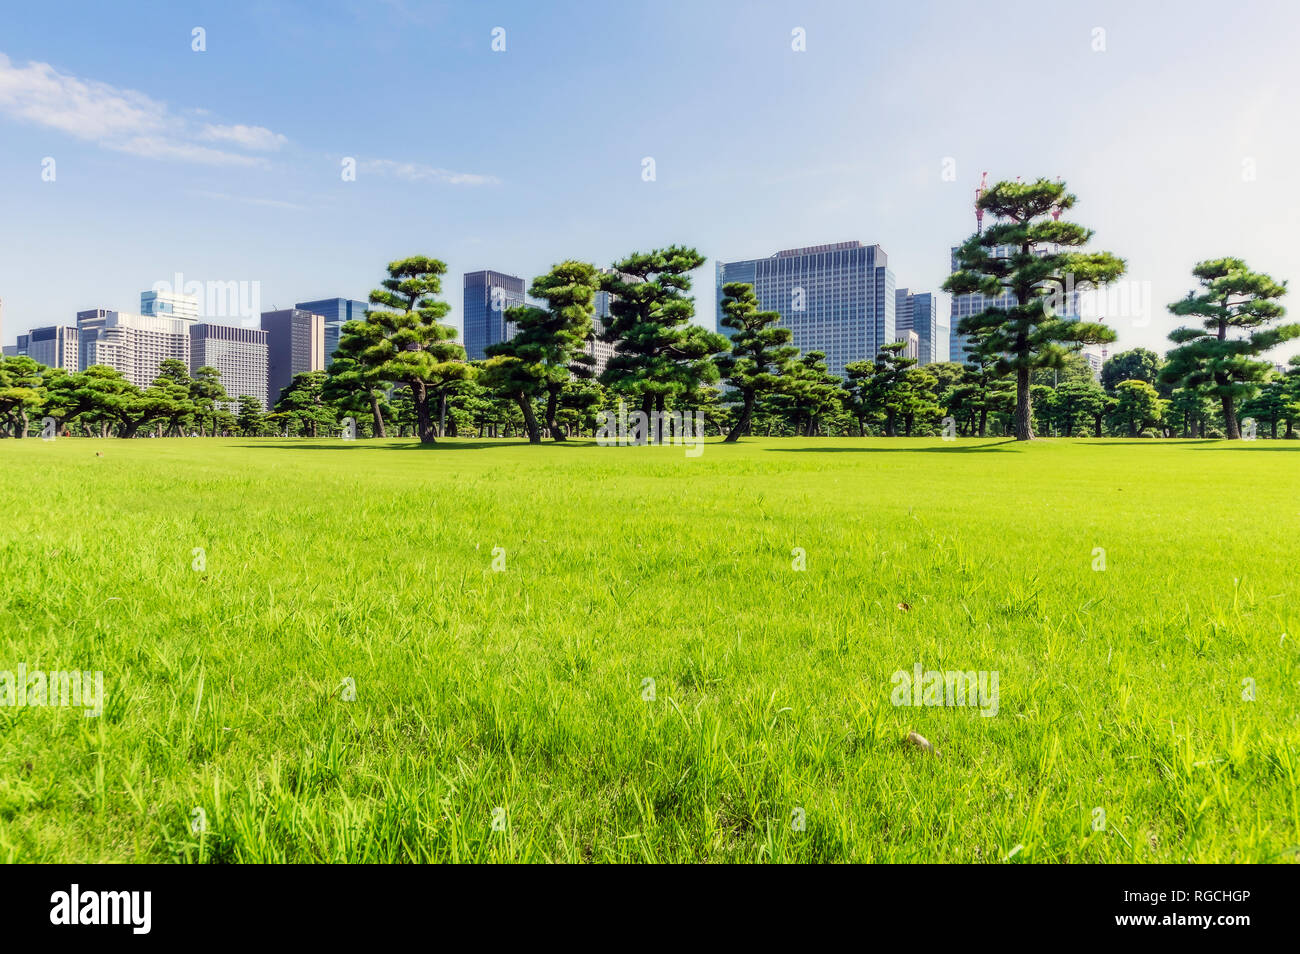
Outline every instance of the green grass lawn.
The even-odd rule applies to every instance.
[[[427,450],[399,440],[29,440],[0,442],[0,668],[103,670],[106,708],[99,719],[70,708],[0,708],[0,859],[15,861],[937,861],[992,862],[1295,861],[1300,855],[1300,614],[1297,610],[1300,448],[1279,442],[1042,441],[1028,447],[992,440],[755,440],[686,457],[682,449],[449,441]],[[999,708],[891,705],[893,672],[923,669],[999,672]],[[937,757],[903,741],[911,729],[932,741]]]

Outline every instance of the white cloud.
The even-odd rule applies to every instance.
[[[287,137],[260,126],[207,124],[203,129],[202,138],[209,141],[227,142],[249,150],[262,151],[276,151],[288,142]]]
[[[385,159],[374,159],[361,162],[360,171],[383,175],[387,175],[413,182],[437,182],[454,185],[476,185],[495,184],[501,181],[494,176],[481,174],[458,172],[418,163],[402,162]]]
[[[183,118],[172,113],[166,104],[135,90],[121,89],[102,82],[85,80],[59,71],[48,63],[31,62],[20,67],[0,53],[0,115],[49,128],[115,151],[159,160],[177,160],[218,165],[256,166],[266,164],[266,160],[203,145],[199,141],[228,143],[247,150],[264,151],[279,149],[288,139],[260,126],[207,124],[197,131]]]
[[[105,142],[105,147],[113,150],[151,159],[189,161],[215,165],[228,165],[248,167],[267,165],[264,158],[243,155],[219,150],[193,143],[175,140],[164,137],[151,137],[141,136],[118,142]]]

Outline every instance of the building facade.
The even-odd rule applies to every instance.
[[[27,341],[27,355],[40,364],[73,373],[79,370],[79,335],[77,327],[65,326],[49,326],[33,329],[25,337]]]
[[[0,353],[5,357],[9,357],[28,356],[28,352],[30,340],[30,336],[25,334],[21,334],[16,337],[16,343],[13,345],[6,345],[0,348]]]
[[[895,279],[884,250],[878,245],[865,245],[857,241],[783,250],[767,258],[717,263],[718,331],[729,336],[732,330],[721,325],[723,286],[731,281],[752,284],[762,310],[781,313],[780,324],[793,332],[793,344],[803,352],[824,351],[829,371],[842,377],[846,365],[856,361],[873,361],[881,346],[898,340],[895,325]]]
[[[190,350],[189,367],[192,375],[205,365],[219,370],[221,385],[231,400],[223,405],[232,412],[237,411],[240,396],[252,396],[266,411],[268,397],[267,344],[268,332],[258,329],[200,323],[190,329]]]
[[[140,294],[140,312],[142,316],[156,316],[182,318],[196,321],[199,316],[199,301],[197,297],[183,294],[150,290]]]
[[[343,325],[350,321],[360,321],[364,319],[366,311],[369,307],[367,302],[343,298],[332,298],[320,300],[295,303],[294,308],[321,315],[324,319],[324,357],[326,368],[332,361],[334,352],[337,350]]]
[[[266,407],[274,407],[281,393],[297,374],[325,370],[324,339],[324,316],[301,309],[293,308],[263,313],[261,317],[261,329],[266,332],[267,360],[267,378]]]
[[[193,322],[189,319],[154,315],[144,316],[104,309],[95,309],[77,313],[78,370],[84,370],[93,365],[105,365],[118,371],[136,387],[147,388],[157,378],[160,365],[165,359],[175,359],[189,367],[189,331]]]
[[[928,364],[938,360],[936,356],[939,334],[937,315],[937,304],[933,294],[926,292],[913,292],[906,288],[896,290],[895,301],[896,334],[899,340],[906,340],[907,331],[915,331],[918,339],[918,364]]]
[[[486,350],[490,345],[508,340],[513,336],[514,327],[504,319],[507,309],[526,304],[525,284],[522,278],[489,270],[482,270],[463,274],[463,343],[469,360],[481,360],[487,357]]]

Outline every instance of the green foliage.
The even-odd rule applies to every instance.
[[[1185,298],[1168,306],[1174,316],[1200,318],[1200,327],[1182,326],[1168,336],[1178,346],[1171,350],[1162,377],[1169,383],[1206,392],[1220,401],[1227,439],[1240,438],[1236,407],[1252,396],[1270,371],[1270,364],[1257,358],[1278,345],[1300,335],[1300,323],[1275,324],[1286,312],[1277,300],[1286,294],[1286,283],[1250,270],[1242,259],[1224,258],[1199,262],[1192,270],[1199,283],[1199,293],[1191,290]]]
[[[491,380],[518,401],[530,401],[535,394],[545,396],[545,425],[555,441],[564,441],[565,435],[557,420],[561,392],[574,375],[575,366],[585,362],[587,342],[592,335],[595,293],[600,289],[600,272],[591,264],[569,260],[554,266],[548,274],[535,278],[529,290],[531,295],[546,302],[545,308],[528,305],[508,309],[505,318],[517,328],[511,340],[492,345],[487,349],[489,357],[505,359],[492,365]],[[530,443],[540,443],[540,431],[534,421],[529,428]]]
[[[674,395],[692,392],[720,378],[713,356],[727,349],[726,338],[692,323],[695,302],[688,295],[691,288],[689,273],[703,265],[705,258],[693,248],[674,246],[645,253],[636,253],[614,264],[612,272],[601,275],[601,288],[612,296],[603,338],[616,346],[600,382],[617,393],[641,401],[642,411],[663,410]]]
[[[798,349],[792,346],[793,332],[788,328],[779,326],[780,312],[761,312],[752,284],[729,283],[723,286],[722,325],[735,331],[730,340],[730,350],[715,359],[720,373],[733,390],[728,395],[728,400],[740,404],[739,413],[726,438],[727,442],[734,442],[750,428],[755,405],[759,396],[777,391],[782,385],[782,375],[798,354]]]
[[[1101,372],[1101,384],[1106,391],[1113,394],[1117,385],[1123,381],[1133,380],[1144,381],[1149,384],[1157,385],[1163,364],[1161,357],[1146,348],[1136,348],[1115,354],[1104,363]]]
[[[324,399],[324,390],[329,379],[326,371],[311,371],[295,375],[289,386],[284,389],[274,408],[281,422],[290,427],[291,431],[309,437],[316,437],[319,433],[331,431],[338,422],[337,406],[327,404]],[[241,422],[243,414],[243,405],[241,399]]]
[[[911,436],[917,419],[931,422],[943,412],[935,397],[939,379],[924,369],[916,367],[916,359],[905,357],[906,342],[897,342],[883,346],[873,363],[853,362],[846,366],[846,379],[843,385],[848,395],[849,406],[859,421],[859,433],[864,433],[867,419],[882,419],[884,436],[897,437],[897,424],[902,422],[904,436]]]
[[[829,372],[824,352],[814,350],[805,353],[787,365],[784,372],[784,380],[778,396],[789,409],[794,432],[808,437],[819,433],[826,418],[844,412],[844,395],[841,385],[841,379]]]
[[[42,406],[44,382],[41,365],[27,356],[0,356],[0,434],[6,429],[12,437],[21,438],[26,437],[31,413]]]
[[[422,255],[388,263],[388,277],[369,296],[370,303],[379,307],[368,309],[364,322],[346,324],[343,331],[364,339],[362,345],[340,343],[340,351],[362,364],[374,380],[404,384],[409,388],[415,412],[419,439],[423,443],[434,443],[437,436],[430,403],[433,394],[441,398],[451,384],[471,375],[463,347],[455,342],[456,329],[441,322],[451,307],[436,297],[441,293],[441,280],[446,271],[445,263]]]
[[[246,436],[259,436],[267,425],[267,416],[263,409],[260,401],[253,397],[245,395],[240,397],[238,401],[237,424],[241,432]]]
[[[1111,412],[1113,420],[1130,436],[1137,436],[1148,427],[1155,427],[1161,422],[1164,411],[1164,404],[1155,388],[1146,381],[1132,380],[1118,383],[1114,389],[1116,402]]]
[[[1019,441],[1033,439],[1030,372],[1037,368],[1061,368],[1067,354],[1085,344],[1115,341],[1115,332],[1103,324],[1070,319],[1059,314],[1066,289],[1087,285],[1099,287],[1123,275],[1125,263],[1110,253],[1081,251],[1094,234],[1083,226],[1054,218],[1073,207],[1077,198],[1062,183],[1039,179],[1032,183],[998,182],[983,193],[978,201],[979,208],[995,217],[996,223],[969,238],[957,251],[958,268],[942,286],[952,294],[981,293],[995,303],[980,313],[962,318],[957,331],[982,338],[987,355],[997,355],[999,370],[1016,375],[1016,436]],[[1013,249],[1010,255],[1000,256],[995,253],[1001,246]],[[1009,294],[1010,305],[996,304]]]

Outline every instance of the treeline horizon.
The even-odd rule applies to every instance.
[[[779,312],[762,310],[751,284],[729,283],[721,288],[724,336],[695,324],[690,274],[707,260],[696,249],[678,245],[630,255],[605,269],[566,259],[532,282],[528,293],[541,304],[509,308],[502,317],[517,330],[511,339],[488,346],[486,360],[469,361],[453,327],[442,322],[452,307],[440,298],[446,264],[420,255],[391,262],[364,319],[346,323],[328,369],[297,374],[268,413],[256,397],[229,397],[215,368],[189,369],[180,359],[163,360],[156,380],[143,390],[102,364],[77,372],[48,368],[25,356],[0,358],[0,436],[27,437],[36,419],[48,433],[85,436],[320,436],[340,430],[350,418],[359,437],[412,436],[427,444],[444,437],[526,437],[533,444],[596,434],[599,414],[625,403],[658,420],[671,411],[700,415],[707,431],[732,443],[745,436],[973,436],[1212,437],[1239,438],[1247,416],[1271,436],[1293,439],[1300,410],[1300,355],[1281,374],[1260,356],[1300,334],[1300,324],[1280,324],[1285,285],[1233,258],[1210,259],[1192,267],[1200,288],[1168,306],[1170,313],[1197,322],[1169,333],[1174,345],[1163,358],[1145,347],[1126,350],[1104,362],[1099,383],[1079,351],[1086,345],[1114,342],[1117,334],[1104,324],[1057,315],[1052,290],[1084,282],[1099,288],[1123,275],[1126,262],[1108,252],[1084,251],[1093,231],[1060,218],[1077,201],[1061,181],[999,182],[982,192],[976,206],[994,221],[958,247],[958,267],[942,286],[954,295],[980,293],[994,305],[962,319],[954,331],[966,339],[967,362],[916,363],[902,342],[887,343],[872,360],[849,363],[842,378],[829,373],[824,352],[797,350]],[[589,350],[597,335],[615,351],[598,376]],[[610,314],[597,334],[594,303],[597,292],[609,293]]]

